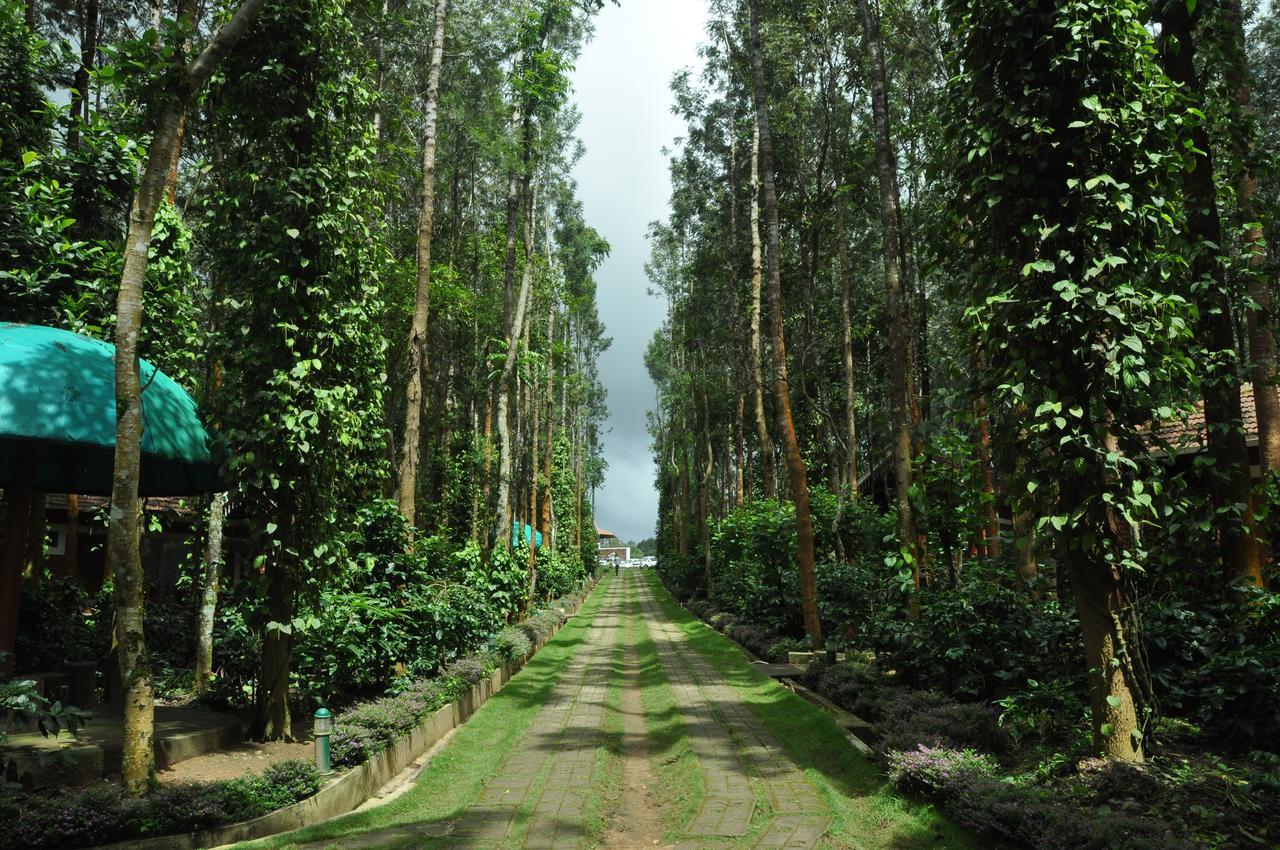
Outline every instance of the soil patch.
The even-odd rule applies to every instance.
[[[630,622],[628,620],[620,710],[623,727],[619,798],[602,837],[600,846],[609,850],[632,850],[636,848],[673,846],[662,842],[664,824],[660,815],[662,802],[654,790],[656,778],[650,766],[653,744],[645,723],[645,713],[641,695],[639,661]]]
[[[292,759],[310,760],[314,758],[314,747],[312,743],[293,743],[279,742],[261,743],[245,742],[232,748],[187,759],[157,773],[157,778],[161,783],[203,782],[233,779],[259,773],[271,764]]]

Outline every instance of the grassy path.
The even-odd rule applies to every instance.
[[[875,768],[854,751],[840,730],[818,710],[757,672],[737,647],[680,608],[650,573],[631,571],[603,581],[581,610],[503,690],[461,727],[408,791],[385,805],[244,847],[314,850],[370,848],[478,848],[548,850],[559,848],[830,848],[967,848],[977,846],[931,808],[895,798]]]

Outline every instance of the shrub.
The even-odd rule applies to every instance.
[[[906,622],[890,609],[879,611],[864,634],[887,668],[896,670],[903,684],[919,687],[937,688],[962,699],[994,699],[1022,686],[1029,679],[1071,682],[1084,693],[1080,628],[1073,614],[1054,601],[1031,603],[1025,593],[986,579],[980,569],[974,569],[956,589],[937,588],[922,596],[921,617],[916,623]]]
[[[540,599],[563,597],[573,592],[585,578],[585,570],[581,560],[575,553],[549,552],[539,555],[537,563],[538,576],[537,585],[537,594]]]
[[[310,797],[321,788],[321,776],[314,762],[298,759],[293,759],[269,765],[255,780],[260,798],[265,807],[265,811],[270,811]]]
[[[764,654],[767,661],[778,663],[787,663],[790,652],[808,651],[809,647],[803,640],[794,638],[781,638],[770,643]]]
[[[987,704],[958,702],[938,692],[903,689],[886,701],[881,709],[882,719],[876,726],[880,737],[878,747],[883,750],[910,750],[922,746],[974,747],[991,754],[1001,754],[1010,751],[1011,741],[1007,732],[999,726],[997,713]]]
[[[99,643],[93,612],[100,601],[91,596],[73,579],[51,578],[41,582],[22,582],[20,608],[22,615],[22,626],[16,634],[14,660],[17,671],[57,670],[66,661],[99,661],[109,643]]]
[[[261,774],[217,783],[189,783],[161,786],[139,799],[125,797],[118,785],[104,784],[57,795],[29,794],[11,785],[0,789],[0,814],[7,826],[0,833],[0,850],[63,850],[151,836],[193,831],[257,817],[309,797],[321,787],[317,768],[308,761],[294,760],[271,765]]]
[[[922,744],[913,749],[901,751],[891,750],[886,753],[889,780],[900,790],[931,797],[946,790],[961,777],[981,776],[988,777],[994,775],[996,767],[987,756],[968,749],[961,750],[938,746],[931,747]]]
[[[910,751],[888,753],[890,779],[898,789],[938,799],[956,821],[987,836],[1035,850],[1165,850],[1189,850],[1193,845],[1175,836],[1168,827],[1158,821],[1122,813],[1085,809],[1045,787],[1012,783],[996,778],[994,766],[986,756],[968,750],[922,746]]]
[[[498,632],[494,640],[494,651],[502,658],[509,661],[522,658],[529,654],[532,648],[531,642],[522,629],[514,626],[508,626]]]

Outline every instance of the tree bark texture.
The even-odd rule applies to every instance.
[[[913,476],[911,409],[912,405],[910,335],[900,266],[899,205],[895,154],[891,142],[886,77],[879,20],[867,0],[858,0],[864,31],[870,71],[877,173],[880,190],[884,268],[889,337],[888,341],[892,424],[892,441],[898,538],[901,549],[910,562],[914,586],[910,605],[912,620],[919,616],[922,557],[910,495]]]
[[[438,106],[448,0],[437,0],[435,21],[424,112],[424,136],[422,152],[422,198],[416,240],[417,277],[413,317],[407,347],[408,372],[405,394],[405,415],[397,492],[399,508],[412,530],[416,525],[416,503],[422,418],[425,397],[423,388],[427,379],[427,338],[431,290],[431,246],[435,208],[435,179],[438,138]]]
[[[228,501],[226,492],[214,494],[210,501],[204,560],[204,579],[199,617],[194,676],[194,691],[197,696],[206,692],[213,669],[213,635],[216,610],[220,589],[223,554],[223,525]]]
[[[1239,0],[1223,0],[1222,7],[1226,17],[1223,50],[1227,91],[1234,109],[1233,119],[1234,161],[1238,169],[1235,198],[1238,215],[1243,226],[1242,240],[1246,258],[1249,294],[1256,307],[1246,312],[1253,388],[1258,426],[1260,466],[1264,477],[1280,471],[1280,394],[1277,390],[1277,357],[1270,281],[1267,274],[1265,235],[1255,207],[1258,183],[1254,168],[1256,153],[1256,131],[1242,11]],[[1266,528],[1259,529],[1263,542],[1269,545],[1274,535],[1275,519],[1268,519]]]
[[[814,539],[806,465],[801,453],[792,415],[787,372],[784,318],[781,291],[779,212],[773,170],[772,142],[768,114],[767,93],[759,25],[759,0],[751,0],[750,8],[755,107],[759,141],[758,156],[767,228],[768,293],[774,368],[773,386],[777,424],[791,485],[796,517],[797,537],[796,563],[798,572],[803,623],[812,645],[816,648],[823,646],[823,634],[819,615],[814,567]]]
[[[844,378],[847,451],[846,467],[847,491],[851,499],[856,502],[859,492],[857,456],[856,393],[851,308],[851,291],[852,277],[844,224],[844,204],[842,200],[838,209],[837,234],[841,279],[841,313],[842,347]]]
[[[759,465],[761,473],[763,498],[768,499],[777,499],[776,478],[774,472],[774,450],[765,413],[761,319],[763,275],[763,259],[760,232],[759,197],[760,188],[759,163],[760,133],[758,123],[753,129],[753,148],[751,164],[751,188],[752,194],[750,220],[752,247],[751,257],[752,277],[751,346],[751,362],[753,386],[753,400],[759,451]]]
[[[130,212],[124,263],[116,306],[115,346],[116,438],[107,561],[115,582],[116,623],[115,632],[125,701],[122,740],[122,781],[128,794],[141,795],[154,773],[152,688],[143,627],[144,599],[140,544],[140,504],[138,496],[142,427],[142,403],[139,376],[138,344],[143,312],[143,291],[155,214],[162,198],[183,109],[194,93],[207,81],[230,45],[246,31],[265,0],[245,0],[196,59],[186,66],[158,110],[147,161]]]

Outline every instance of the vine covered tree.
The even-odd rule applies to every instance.
[[[958,73],[949,92],[950,142],[957,156],[952,214],[966,264],[966,318],[983,345],[986,367],[979,380],[994,405],[1026,422],[1021,464],[1004,463],[1017,488],[1041,492],[1052,509],[1039,526],[1057,537],[1083,631],[1095,736],[1111,758],[1142,762],[1145,715],[1153,706],[1134,611],[1133,582],[1146,566],[1139,527],[1154,517],[1162,481],[1148,453],[1149,422],[1168,417],[1189,374],[1190,306],[1170,279],[1183,262],[1176,254],[1178,148],[1174,88],[1161,72],[1139,2],[1026,3],[1014,8],[1002,2],[947,3],[947,21],[956,33]],[[1014,100],[1000,94],[1012,89],[1023,94]]]

